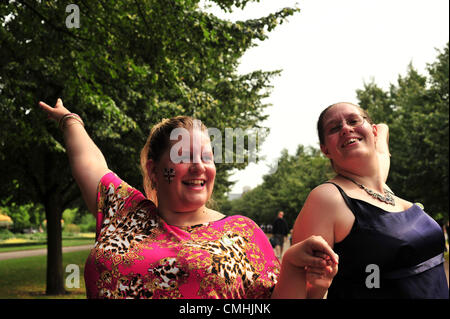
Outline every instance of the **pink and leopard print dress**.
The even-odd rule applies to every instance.
[[[266,236],[252,220],[242,216],[229,216],[217,221],[189,227],[180,227],[169,225],[158,216],[155,205],[136,189],[131,187],[113,173],[108,173],[100,181],[98,190],[97,237],[96,243],[87,260],[85,268],[85,279],[88,298],[231,298],[269,298],[276,283],[280,265]]]

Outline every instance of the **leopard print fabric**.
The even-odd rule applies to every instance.
[[[188,227],[178,227],[169,225],[158,216],[155,206],[137,190],[129,186],[114,174],[110,173],[103,177],[99,185],[98,204],[97,241],[88,258],[85,269],[85,279],[88,298],[255,298],[269,298],[279,275],[279,262],[275,256],[266,236],[254,222],[244,216],[229,216],[221,220],[205,224]]]

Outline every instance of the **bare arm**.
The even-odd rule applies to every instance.
[[[378,133],[376,148],[378,155],[380,169],[380,173],[383,179],[384,184],[386,182],[389,174],[390,164],[390,157],[391,155],[389,151],[389,129],[386,124],[380,123],[382,124],[377,124],[377,135]]]
[[[285,257],[289,250],[284,254],[279,277],[277,283],[271,296],[272,299],[306,299],[306,276],[305,272],[304,267],[296,267],[284,261]]]
[[[90,212],[96,214],[96,193],[98,184],[102,176],[109,171],[106,161],[102,153],[89,136],[81,123],[73,118],[67,118],[65,122],[63,133],[68,157],[73,175],[79,187],[85,202]],[[61,99],[58,100],[54,108],[43,102],[39,102],[39,106],[47,113],[50,118],[58,122],[66,114],[71,112],[64,107]]]
[[[293,244],[304,240],[313,235],[320,236],[329,245],[331,252],[326,251],[322,251],[330,256],[334,256],[335,260],[339,257],[331,250],[334,245],[335,239],[335,224],[334,211],[338,208],[332,197],[334,193],[330,191],[333,186],[325,184],[319,186],[310,193],[301,211],[296,220],[294,227],[292,240]],[[316,285],[307,285],[307,298],[323,298],[328,288],[331,284],[332,279],[337,272],[337,263],[334,263],[331,272],[327,272],[322,275],[317,275],[316,273],[308,274],[305,277],[307,281],[313,280]]]

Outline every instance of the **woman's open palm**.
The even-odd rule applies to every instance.
[[[47,113],[48,117],[49,118],[58,122],[65,114],[70,113],[70,111],[64,107],[62,100],[59,97],[54,107],[49,106],[49,105],[44,102],[40,101],[39,106]]]

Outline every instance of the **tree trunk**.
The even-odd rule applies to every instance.
[[[47,272],[46,279],[47,277],[46,295],[52,295],[65,294],[66,292],[64,286],[62,259],[62,229],[61,224],[62,210],[60,196],[51,193],[45,204],[46,217],[47,221]]]

